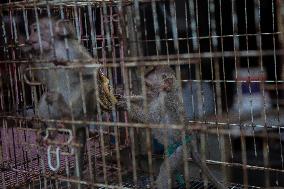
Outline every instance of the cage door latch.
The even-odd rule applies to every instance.
[[[51,145],[49,145],[47,151],[48,165],[50,169],[51,170],[55,172],[59,170],[60,166],[60,147],[56,147],[55,155],[56,159],[56,164],[57,165],[53,166],[51,161],[53,160],[51,160],[52,158]]]

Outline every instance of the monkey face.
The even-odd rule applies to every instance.
[[[175,78],[173,71],[171,69],[171,68],[157,67],[159,68],[155,68],[146,74],[145,79],[146,91],[147,97],[149,100],[153,99],[158,96],[162,93],[166,93],[172,89],[173,87],[173,83],[175,79]]]
[[[152,83],[150,79],[148,78],[146,78],[145,81],[146,91],[147,99],[150,100],[158,96],[160,91],[159,86],[161,85],[158,83]]]
[[[43,53],[44,52],[50,51],[52,46],[51,43],[51,32],[49,28],[48,20],[46,19],[41,19],[38,24],[34,23],[30,26],[30,34],[29,38],[26,42],[26,48],[23,50],[29,51],[27,52],[37,53],[41,52],[41,49]]]
[[[75,30],[73,26],[69,20],[56,20],[52,18],[48,18],[44,17],[46,18],[41,18],[38,23],[33,23],[30,27],[30,34],[29,38],[26,42],[26,46],[23,51],[29,52],[33,53],[32,54],[47,53],[53,49],[56,45],[58,43],[64,43],[64,39],[66,38],[68,39],[75,38]],[[53,43],[52,41],[53,38]]]

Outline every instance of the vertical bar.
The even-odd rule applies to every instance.
[[[26,94],[25,89],[24,78],[23,73],[20,71],[23,71],[22,68],[23,65],[21,63],[20,66],[18,68],[19,78],[21,86],[22,97],[23,103],[23,107],[22,107],[24,111],[24,112],[23,116],[27,116],[27,111],[26,109],[27,105],[26,100]],[[0,81],[0,89],[2,85],[1,84],[1,79]],[[1,78],[1,75],[0,77]]]
[[[259,51],[260,55],[259,59],[260,63],[260,66],[262,74],[264,74],[263,59],[262,41],[261,30],[261,19],[260,4],[260,0],[254,0],[254,13],[255,25],[257,33],[256,41],[257,43],[257,47]],[[264,136],[266,136],[263,139],[263,153],[264,163],[264,167],[269,167],[269,145],[267,129],[267,115],[266,111],[267,101],[265,93],[264,85],[264,81],[262,80],[260,84],[261,86],[262,94],[264,101],[263,107],[263,111],[264,123],[265,128],[263,131]],[[265,187],[270,187],[270,184],[269,171],[267,170],[264,171],[265,175]]]
[[[152,0],[151,3],[153,17],[154,27],[155,40],[156,46],[156,52],[157,56],[160,55],[161,51],[161,44],[160,37],[159,32],[160,34],[158,20],[157,16],[157,12],[156,1],[154,0]],[[145,26],[146,28],[146,25]]]
[[[71,59],[70,57],[69,46],[68,39],[65,37],[64,39],[66,55],[68,61],[72,60]],[[63,6],[60,4],[59,9],[60,7],[60,15],[61,19],[64,19],[65,18]],[[66,34],[66,30],[64,27],[64,31],[63,29],[64,34]]]
[[[154,184],[154,172],[153,168],[152,153],[152,144],[151,146],[152,141],[151,134],[151,130],[148,128],[146,128],[146,144],[147,150],[148,162],[149,168],[150,184],[152,188]],[[143,108],[145,112],[145,113],[149,111],[147,104],[147,97],[145,81],[145,67],[141,67],[141,76],[142,94],[143,98],[144,96],[143,103]]]
[[[274,60],[274,70],[275,76],[274,74],[275,79],[276,97],[276,104],[277,114],[278,130],[278,134],[281,136],[280,120],[280,116],[279,97],[278,82],[279,82],[277,74],[277,67],[276,60],[277,62],[276,51],[276,40],[274,34],[273,37],[273,42]],[[283,19],[284,9],[284,5],[282,1],[276,1],[276,3],[275,5],[273,0],[272,2],[272,15],[273,29],[273,33],[277,32],[276,31],[275,24],[275,8],[273,7],[276,7],[276,17],[278,18],[277,23],[278,27],[283,29],[284,24]],[[283,150],[281,138],[279,136],[280,155],[281,159],[281,168],[284,169],[284,165]],[[280,36],[278,36],[278,40],[279,38],[280,40],[281,46],[283,49],[283,40],[280,39],[282,36],[283,39],[283,34]],[[281,74],[284,74],[283,69],[282,71],[283,73]],[[280,12],[282,9],[282,15],[281,12]],[[280,80],[281,82],[281,77]]]
[[[170,5],[170,11],[171,23],[171,27],[174,43],[174,47],[177,52],[178,53],[179,53],[179,49],[178,34],[177,26],[176,17],[174,0],[171,0],[169,1]]]
[[[116,17],[119,17],[120,14],[114,12],[113,8],[110,8],[110,29],[112,46],[112,54],[113,64],[115,64],[116,60],[116,51],[115,46],[116,48],[115,36],[116,38],[115,31],[116,31],[115,29],[114,22],[120,22],[120,20]],[[119,145],[118,128],[116,127],[114,127],[115,144],[115,148],[117,164],[117,168],[118,176],[119,186],[122,187],[122,179],[120,154]],[[111,91],[114,91],[113,87],[113,78],[112,71],[109,67],[108,72],[108,74],[110,82],[110,85]],[[116,110],[115,107],[112,107],[112,113],[111,111],[112,117],[114,122],[117,122]],[[121,32],[119,36],[123,36]]]
[[[104,182],[106,185],[108,184],[107,175],[106,163],[105,154],[106,153],[105,150],[104,138],[103,129],[101,125],[99,127],[100,140],[101,146],[101,152],[103,164],[103,170]],[[99,90],[97,79],[98,77],[96,68],[93,74],[94,76],[94,80],[95,90],[94,99],[96,103],[99,122],[102,122],[102,113],[99,102],[99,94],[98,90]]]
[[[88,13],[90,25],[91,33],[92,50],[93,57],[96,59],[98,58],[97,55],[97,48],[98,48],[97,46],[96,33],[95,26],[94,28],[96,21],[96,17],[95,13],[93,18],[93,13],[90,1],[88,4]]]
[[[151,34],[147,31],[148,22],[146,14],[147,15],[148,15],[147,12],[148,8],[147,10],[147,7],[143,7],[143,17],[142,15],[143,20],[144,34],[144,42],[143,40],[144,46],[143,50],[144,52],[144,56],[150,55],[149,54],[149,38],[150,38],[152,37],[147,34]],[[156,53],[157,51],[157,45],[156,47]]]
[[[40,48],[40,53],[42,56],[43,52],[43,49],[41,35],[41,30],[39,24],[39,19],[37,9],[36,3],[34,1],[34,11],[36,20],[36,24],[38,35],[39,44]]]
[[[105,49],[106,47],[106,39],[107,37],[105,35],[104,20],[105,19],[104,17],[105,15],[103,14],[103,10],[100,6],[99,11],[100,9],[99,13],[100,11],[101,30],[102,45],[101,49],[102,47],[102,57],[103,65],[106,65],[106,55],[107,57]]]
[[[215,120],[217,127],[217,139],[219,144],[219,148],[221,155],[221,159],[222,163],[227,161],[227,156],[225,144],[225,140],[226,140],[224,135],[220,136],[219,129],[219,127],[217,115],[221,116],[222,112],[222,108],[221,87],[220,82],[216,82],[215,85],[215,89],[213,82],[212,85],[213,90],[214,108]],[[216,10],[214,0],[209,0],[208,3],[208,9],[209,15],[208,13],[209,19],[208,17],[209,25],[209,33],[210,41],[209,39],[210,48],[210,52],[217,52],[218,50],[218,44],[216,27],[217,27],[215,15],[216,14]],[[214,79],[214,74],[215,76],[215,80],[220,81],[220,72],[219,59],[215,57],[216,58],[211,58],[211,76],[212,82]],[[226,167],[222,165],[222,175],[224,178],[225,183],[228,180],[227,175]],[[212,65],[214,62],[214,70]],[[220,12],[220,16],[221,14],[223,12]],[[222,29],[222,24],[221,27]],[[221,38],[222,40],[222,35]]]
[[[15,91],[14,95],[15,100],[14,111],[18,111],[19,109],[19,91],[18,82],[17,71],[17,67],[15,63],[12,64],[13,71],[13,75],[14,81],[13,86],[12,86]],[[16,25],[14,16],[12,16],[11,25],[11,32],[13,32],[14,36],[14,43],[16,44],[18,40]],[[12,59],[15,60],[16,58],[16,53],[15,46],[12,51]],[[13,90],[12,91],[13,93]]]
[[[103,18],[104,22],[103,22],[106,33],[107,45],[108,51],[111,52],[111,39],[110,35],[109,22],[110,22],[109,17],[107,12],[107,8],[106,3],[107,2],[103,1]]]
[[[75,26],[77,37],[78,43],[81,43],[81,33],[80,26],[79,22],[80,20],[78,16],[78,10],[77,12],[78,6],[78,0],[75,0],[75,5],[73,9],[74,9],[75,15]]]
[[[70,178],[70,173],[69,164],[70,164],[67,155],[65,158],[65,170],[67,178]],[[70,187],[71,187],[70,182],[67,182],[67,186]]]
[[[15,103],[15,92],[13,86],[13,79],[12,74],[13,70],[10,68],[14,66],[10,64],[7,64],[7,68],[9,73],[9,89],[9,94],[12,99],[12,100],[8,102],[9,104],[9,108],[11,108],[11,106],[15,109],[16,104]],[[2,25],[4,41],[6,48],[3,48],[6,50],[7,58],[10,59],[8,60],[13,59],[13,54],[11,58],[11,54],[9,50],[9,46],[7,32],[5,28],[5,24],[3,19],[2,21]],[[9,12],[9,22],[10,26],[11,36],[13,39],[12,24],[12,9],[10,9]]]
[[[121,75],[123,84],[125,91],[125,96],[129,96],[130,93],[129,88],[129,81],[127,69],[125,66],[124,57],[125,51],[124,53],[125,47],[124,40],[120,40],[120,55],[121,59],[120,63],[121,67]],[[130,131],[130,138],[131,146],[130,144],[131,150],[132,163],[133,173],[133,180],[135,185],[137,185],[137,181],[136,164],[135,148],[134,133],[133,128],[129,128]],[[122,17],[119,23],[118,21],[118,27],[120,34],[123,34],[124,29],[122,28],[125,26],[121,25],[124,23]],[[118,11],[121,17],[123,16],[122,11],[123,13],[122,6],[122,0],[120,0],[119,3],[118,7]],[[129,30],[134,28],[132,21],[133,20],[128,20],[128,26]],[[134,48],[130,48],[130,53],[138,53],[132,50],[135,49],[134,45],[132,46],[133,40],[130,45],[128,43],[128,45],[133,47]],[[128,110],[130,107],[130,99],[126,98],[127,108]],[[131,14],[131,12],[127,6],[126,11],[126,15],[127,15]],[[131,34],[134,34],[134,31],[133,33],[129,33],[129,38],[132,39],[135,37]],[[126,115],[125,118],[125,122],[127,122],[128,121]],[[129,16],[126,18],[130,19],[133,17]],[[126,128],[126,136],[127,134],[127,130],[128,128]],[[127,135],[126,138],[128,137]]]
[[[44,158],[40,158],[41,170],[44,176],[45,174],[46,176],[46,170],[45,165],[47,164],[44,160]],[[44,177],[44,188],[48,188],[47,185],[47,179],[48,178]]]
[[[0,110],[4,112],[5,108],[4,110],[4,89],[3,80],[4,76],[2,75],[3,73],[1,72],[4,72],[3,67],[2,68],[0,71]],[[5,42],[6,39],[5,34],[5,29],[3,19],[1,23],[1,28],[3,32],[2,36],[0,37],[3,37]],[[5,44],[1,44],[3,45],[3,53],[5,54],[6,50],[7,52],[6,46]],[[1,8],[0,13],[1,17],[3,17],[2,9]],[[2,153],[0,153],[0,158],[2,158]],[[2,145],[0,145],[0,148],[2,148]],[[2,152],[2,149],[0,149],[1,150],[0,152]],[[0,163],[2,162],[1,160]],[[3,178],[4,180],[4,177]]]
[[[254,119],[253,108],[252,99],[250,102],[250,108],[251,106],[250,111],[251,121],[251,125],[253,129],[254,148],[255,150],[255,156],[257,156],[256,143],[255,138],[254,127],[254,123],[253,125]],[[246,41],[247,53],[249,49],[249,42],[248,44],[249,39],[248,34],[248,27],[247,20],[248,22],[247,18],[248,20],[247,13],[247,0],[245,0],[245,15],[246,31]],[[249,78],[251,74],[250,71],[250,64],[249,57],[247,57],[247,66],[248,74]],[[250,80],[248,84],[249,86],[249,94],[251,98],[253,98],[252,93],[251,87],[251,83]]]
[[[225,68],[225,57],[223,56],[224,48],[224,39],[225,38],[221,37],[221,43],[222,61],[223,79],[224,89],[224,93],[226,112],[226,123],[229,123],[229,112],[228,101],[227,86]],[[222,8],[223,8],[222,4],[222,0],[219,0],[219,4],[220,20],[220,36],[223,36],[223,23]],[[231,158],[233,158],[232,140],[231,136],[231,132],[229,132],[228,137],[229,142],[230,154]],[[225,174],[224,182],[225,180],[225,182],[229,180],[231,171],[230,173],[228,170],[229,169],[223,169],[223,174]],[[227,148],[224,148],[225,151],[222,151],[222,153],[226,153],[227,155]],[[229,129],[229,124],[227,124],[225,129]],[[224,138],[222,139],[221,137],[221,140],[227,140],[224,135]],[[229,152],[227,156],[229,157]],[[223,161],[222,157],[221,160]],[[223,144],[223,141],[222,142]]]
[[[119,143],[118,127],[114,127],[115,141],[115,145],[116,155],[118,170],[118,176],[119,186],[121,187],[123,186],[122,181],[121,166],[120,162],[121,160],[120,156]],[[114,110],[113,112],[113,116],[115,117],[114,121],[116,121],[116,118]]]
[[[3,157],[4,156],[3,149],[3,141],[4,141],[1,135],[0,136],[1,140],[0,147],[0,164],[3,165],[3,160],[4,162]],[[6,189],[5,175],[4,173],[6,172],[2,171],[1,172],[1,178],[0,178],[2,182],[2,185],[3,189]],[[2,128],[0,128],[1,129],[3,129],[5,120],[4,118],[2,121]],[[1,102],[1,106],[3,107],[3,105]],[[2,91],[1,87],[0,90]],[[2,98],[2,93],[1,96]],[[1,75],[1,71],[0,73]]]
[[[121,20],[119,23],[119,29],[121,33],[126,39],[121,41],[121,52],[120,50],[121,55],[126,56],[143,58],[143,51],[141,45],[141,40],[139,40],[139,36],[141,31],[137,31],[137,27],[135,22],[135,18],[136,18],[133,10],[134,10],[133,6],[127,6],[125,9],[125,23],[123,17],[124,16],[120,16]],[[138,68],[132,68],[134,69],[130,69],[130,73],[131,83],[129,83],[129,86],[131,90],[132,88],[134,94],[139,94],[141,93],[141,89],[139,85],[141,85],[139,78],[140,73]],[[121,63],[121,70],[122,74],[121,74],[124,78],[125,73],[125,69],[123,68]],[[124,15],[122,13],[122,3],[120,3],[119,8],[120,15]],[[124,23],[128,25],[123,26]],[[132,86],[136,86],[137,87],[132,87]]]
[[[197,81],[200,80],[200,84],[197,85],[197,102],[198,106],[197,108],[199,116],[202,116],[202,119],[205,119],[205,103],[203,86],[202,82],[203,84],[202,77],[203,79],[202,67],[201,63],[202,63],[201,55],[200,38],[199,39],[200,34],[199,27],[200,27],[199,22],[199,11],[198,0],[195,1],[196,6],[195,9],[196,18],[196,22],[198,41],[198,46],[197,44],[198,50],[197,48],[199,55],[199,64],[195,69],[196,75],[196,79]],[[201,157],[201,161],[205,162],[206,160],[206,156],[205,152],[206,146],[206,137],[204,133],[201,133],[200,136],[200,144],[201,148],[200,152]],[[205,181],[204,183],[206,188],[208,184],[208,180],[207,179],[203,174],[202,177]],[[200,110],[203,110],[201,113]],[[200,106],[201,104],[201,108]]]
[[[141,28],[141,20],[140,15],[139,0],[134,0],[134,21],[135,21],[134,23],[137,34],[137,44],[138,56],[142,57],[143,55],[143,51],[141,43],[142,39],[141,32],[142,31]]]
[[[168,39],[169,38],[168,33],[167,21],[167,17],[166,6],[164,2],[161,6],[162,6],[163,15],[164,19],[164,25],[165,39]],[[166,54],[168,57],[169,53],[169,40],[165,40],[166,46]]]
[[[93,14],[93,10],[92,9],[91,4],[89,1],[87,5],[89,22],[90,23],[91,41],[92,52],[93,58],[97,60],[98,59],[97,55],[97,44],[95,24],[96,22],[96,14]],[[93,158],[92,158],[90,149],[87,152],[88,156],[89,166],[89,170],[91,179],[90,179],[92,183],[93,183],[97,182],[96,177],[96,168],[97,162],[96,164],[96,159],[95,154]],[[93,189],[95,188],[92,184],[91,188]]]
[[[197,44],[196,28],[195,15],[194,1],[192,0],[187,0],[189,1],[185,1],[185,13],[186,31],[187,45],[188,55],[190,52],[190,45],[189,47],[190,41],[190,36],[189,32],[191,28],[191,33],[192,37],[191,39],[194,53],[198,49]],[[186,159],[184,159],[185,165],[185,171],[184,169],[186,188],[190,187],[189,186],[190,180],[190,176],[188,158],[185,156],[190,153],[186,151],[188,151],[187,146],[184,141],[185,141],[185,134],[183,131],[182,136],[183,146],[184,150],[185,148],[183,156],[184,158],[186,157]],[[189,98],[191,99],[192,108],[192,112],[196,112],[194,104],[195,103],[194,99],[193,86],[192,82],[187,81],[185,85],[189,85],[189,89],[187,89],[191,91],[191,94]],[[189,59],[188,62],[189,75],[189,79],[192,79],[191,72],[192,69],[191,64],[191,59]],[[189,125],[190,127],[189,123],[185,123]],[[189,25],[190,22],[190,27]]]
[[[242,157],[243,179],[243,184],[245,188],[246,189],[248,188],[248,180],[247,165],[247,161],[246,144],[245,137],[243,129],[243,127],[241,124],[241,119],[240,100],[241,102],[240,96],[241,91],[239,91],[240,86],[237,87],[237,91],[238,99],[237,97],[238,111],[238,117],[240,126],[241,140]],[[233,33],[234,46],[235,70],[235,74],[236,78],[238,76],[239,58],[239,50],[240,44],[239,46],[238,29],[238,21],[236,11],[236,0],[231,0],[232,12]],[[239,85],[239,83],[236,84]]]
[[[183,128],[181,131],[181,135],[183,155],[184,170],[185,184],[186,189],[190,188],[189,174],[188,155],[188,146],[186,143],[186,128],[188,125],[187,121],[186,123],[184,108],[183,106],[183,114],[179,115],[180,124],[182,124]],[[179,55],[180,52],[179,47],[179,43],[178,39],[179,39],[177,20],[176,11],[178,11],[177,9],[174,1],[170,1],[170,15],[172,19],[171,18],[172,29],[174,41],[174,45],[177,55],[177,64],[181,63],[180,62]],[[178,100],[182,105],[184,104],[182,96],[182,92],[181,73],[180,66],[178,65],[179,66],[175,66],[178,91]]]
[[[141,31],[142,31],[141,27],[140,8],[139,4],[139,0],[134,0],[134,26],[136,33],[137,45],[136,43],[137,49],[137,55],[139,58],[143,58],[143,54],[142,41],[142,36]],[[134,173],[133,171],[134,182],[136,186],[137,184],[137,175],[135,158],[133,160]],[[141,80],[142,90],[143,95],[145,95],[145,93],[143,92],[144,86],[143,88],[144,83],[142,82],[144,74],[144,68],[141,68],[140,70],[140,74],[143,75]],[[130,133],[131,137],[131,141],[132,145],[135,145],[134,140],[134,132],[132,128],[131,127]],[[151,164],[151,160],[149,159],[151,154],[148,153],[148,163]],[[132,150],[132,157],[134,157],[135,157],[135,150]],[[146,135],[149,135],[149,131],[150,130],[146,129]],[[145,108],[145,100],[143,104]],[[140,137],[144,136],[140,134]],[[139,90],[135,90],[138,92],[139,92]],[[150,171],[150,176],[151,174],[151,169]]]
[[[72,125],[71,123],[72,130],[75,136],[76,136],[76,127],[74,123],[75,119],[73,112],[74,112],[73,109],[73,102],[69,99],[68,98],[67,102],[70,108],[71,112],[71,117]],[[78,157],[79,159],[77,150],[76,148],[75,153],[75,175],[79,178],[80,178],[79,167],[79,162]],[[71,86],[70,81],[69,74],[67,74],[65,75],[66,79],[66,83],[67,91],[68,96],[71,96]],[[78,185],[78,188],[82,187]],[[77,88],[76,90],[78,90]]]

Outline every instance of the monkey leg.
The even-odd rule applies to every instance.
[[[159,174],[155,182],[158,189],[163,189],[172,188],[172,187],[168,185],[169,176],[172,178],[174,178],[174,173],[182,170],[183,158],[183,151],[182,146],[179,146],[172,155],[168,157],[169,170],[166,169],[168,168],[166,160],[164,161],[160,167]],[[172,179],[172,184],[174,181],[174,179]]]
[[[54,91],[50,91],[52,92],[47,92],[42,95],[38,108],[39,108],[39,116],[46,119],[57,119],[59,120],[68,118],[69,120],[71,117],[71,109],[64,99],[62,95],[58,92]],[[76,128],[76,133],[75,137],[78,144],[79,142],[79,146],[75,153],[76,164],[75,169],[73,174],[76,178],[81,180],[83,178],[84,156],[86,141],[86,134],[85,127],[78,127],[80,128]],[[84,188],[79,184],[73,184],[75,183],[71,184],[71,188]],[[47,127],[56,127],[56,124],[54,124],[46,123]],[[72,129],[71,125],[66,125],[66,128],[71,129]],[[51,138],[55,138],[55,136],[51,136]]]
[[[59,92],[51,91],[52,92],[47,92],[42,95],[38,108],[39,112],[39,116],[48,119],[55,119],[70,118],[71,116],[71,110],[69,106],[65,101],[63,97]]]
[[[221,189],[226,189],[226,187],[217,180],[213,175],[208,168],[205,163],[202,162],[199,154],[196,147],[195,139],[192,139],[190,143],[189,142],[191,156],[193,161],[201,170],[206,177],[214,184],[216,188]]]
[[[51,91],[43,94],[40,100],[38,108],[39,115],[41,118],[48,119],[56,119],[60,120],[68,118],[71,118],[71,110],[67,103],[65,101],[63,97],[59,92]],[[60,126],[56,123],[51,123],[46,121],[44,124],[49,128],[56,128]],[[52,139],[54,139],[56,135],[56,132],[51,132],[50,137]]]

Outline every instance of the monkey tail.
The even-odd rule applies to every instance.
[[[191,150],[191,154],[193,161],[201,170],[207,177],[215,186],[218,189],[227,189],[224,185],[215,178],[206,165],[202,162],[200,157],[196,149],[195,145],[191,143],[190,142]]]

